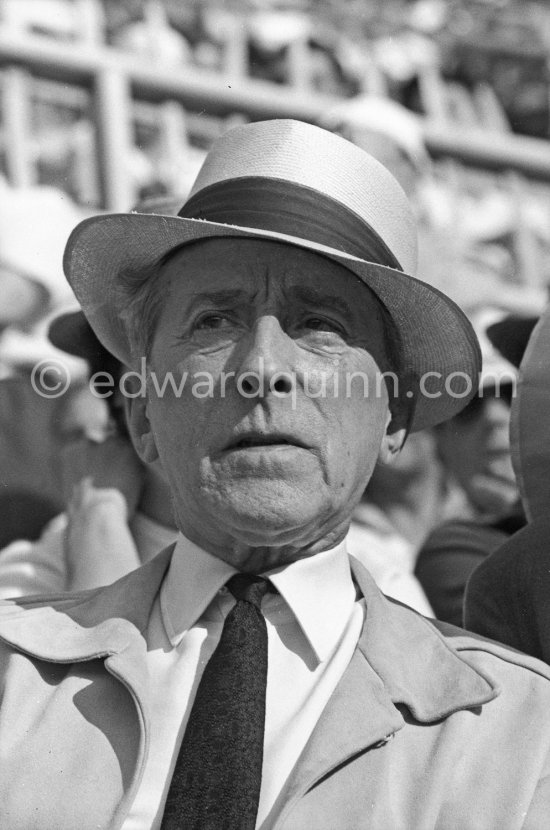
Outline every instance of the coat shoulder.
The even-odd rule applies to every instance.
[[[468,631],[450,624],[435,620],[429,620],[430,624],[442,635],[452,649],[459,653],[462,658],[477,665],[486,665],[488,670],[492,673],[502,671],[505,675],[508,668],[516,667],[529,671],[533,676],[537,676],[544,680],[550,680],[550,666],[542,661],[504,644],[473,632]]]
[[[63,612],[79,604],[88,600],[101,591],[101,589],[96,588],[78,592],[69,592],[65,591],[27,595],[20,597],[0,599],[0,619],[8,619],[19,614],[47,607]]]

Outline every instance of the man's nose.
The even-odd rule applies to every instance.
[[[276,317],[269,315],[265,315],[258,319],[244,345],[244,351],[236,373],[237,387],[240,394],[246,398],[263,397],[272,394],[282,397],[291,394],[295,386],[295,378],[291,368],[291,352],[293,345],[291,338],[285,333]]]

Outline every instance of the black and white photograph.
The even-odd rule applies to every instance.
[[[550,0],[0,0],[0,830],[547,830],[550,826]]]

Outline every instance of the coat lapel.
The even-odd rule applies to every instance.
[[[323,778],[342,765],[365,751],[382,745],[406,725],[399,708],[405,706],[419,723],[430,723],[461,709],[475,708],[493,699],[499,693],[492,681],[473,668],[450,647],[433,623],[410,609],[383,596],[366,570],[351,557],[353,575],[364,598],[365,622],[358,646],[341,680],[321,716],[291,776],[284,794],[285,805],[275,825],[280,826],[298,799]]]
[[[150,702],[146,666],[146,642],[144,638],[135,637],[128,642],[125,648],[109,656],[105,661],[105,666],[108,672],[123,683],[129,690],[133,698],[139,722],[139,743],[135,766],[136,773],[118,806],[114,819],[113,828],[121,827],[140,786],[149,750],[151,728],[150,721]]]
[[[283,825],[286,817],[300,798],[316,783],[333,770],[352,759],[369,748],[383,743],[404,726],[403,718],[388,696],[380,679],[364,659],[360,652],[356,651],[335,691],[331,697],[291,775],[278,803],[284,802],[284,806],[277,818],[276,826]]]
[[[437,622],[426,618],[398,602],[385,597],[377,587],[366,569],[351,557],[353,574],[365,601],[365,622],[357,648],[381,680],[394,705],[405,705],[417,721],[424,723],[434,722],[456,711],[473,708],[489,702],[498,695],[498,689],[493,680],[469,664],[452,645],[452,637],[445,637],[439,632]],[[453,629],[459,635],[460,629]]]

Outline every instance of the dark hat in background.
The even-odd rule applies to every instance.
[[[91,379],[97,373],[109,373],[116,381],[124,369],[119,360],[108,351],[99,340],[85,316],[82,310],[78,309],[63,313],[54,318],[50,324],[47,335],[50,342],[58,349],[68,354],[82,359],[86,362],[88,374]]]
[[[55,347],[65,352],[89,361],[102,346],[96,336],[82,311],[78,309],[63,313],[54,318],[50,324],[48,331],[48,338]]]
[[[487,327],[486,334],[493,346],[514,366],[519,367],[522,361],[529,339],[539,317],[527,317],[516,315],[509,315]]]
[[[61,313],[51,321],[48,330],[48,340],[58,349],[91,362],[96,361],[104,356],[104,352],[110,355],[97,337],[82,310],[76,307],[72,310]],[[147,214],[176,215],[182,203],[182,197],[174,196],[163,196],[145,199],[135,206],[134,211]]]

